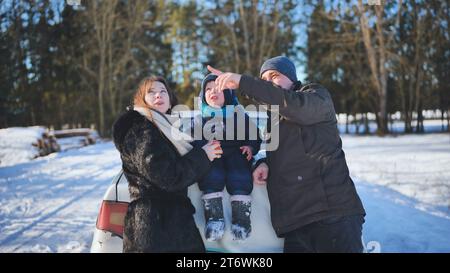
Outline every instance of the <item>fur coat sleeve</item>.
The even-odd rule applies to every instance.
[[[136,111],[128,111],[115,122],[113,129],[113,134],[114,142],[121,155],[124,171],[134,178],[135,182],[140,189],[145,190],[154,187],[167,192],[171,192],[183,190],[198,181],[201,177],[207,173],[211,164],[206,154],[201,147],[195,147],[185,155],[181,156],[170,141],[160,132],[156,126]]]

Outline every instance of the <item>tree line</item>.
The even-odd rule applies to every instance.
[[[309,80],[319,82],[333,90],[334,101],[338,112],[350,114],[371,112],[376,113],[377,131],[381,134],[387,134],[390,115],[400,110],[406,133],[424,131],[422,110],[427,109],[440,109],[442,121],[447,120],[447,131],[449,122],[450,92],[450,34],[449,30],[450,10],[448,1],[401,1],[370,1],[380,3],[380,5],[367,5],[361,0],[355,1],[309,1],[313,8],[308,28],[308,41],[304,49],[307,60],[307,71]]]
[[[183,103],[193,106],[193,98],[200,92],[200,81],[206,73],[206,63],[225,70],[256,75],[265,59],[278,55],[288,56],[306,69],[306,81],[318,82],[326,86],[332,94],[337,112],[350,114],[376,112],[378,133],[387,134],[389,115],[400,110],[407,132],[423,132],[422,109],[441,109],[442,119],[447,119],[450,106],[450,80],[449,4],[445,1],[381,1],[381,5],[370,5],[364,1],[265,0],[261,1],[227,0],[201,1],[103,0],[81,1],[82,6],[69,6],[64,0],[0,0],[0,127],[39,125],[59,127],[65,124],[81,124],[84,128],[94,124],[102,136],[109,136],[112,123],[131,101],[131,97],[141,79],[151,74],[165,76]],[[241,103],[250,103],[241,97]]]

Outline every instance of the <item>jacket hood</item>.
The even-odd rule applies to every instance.
[[[199,94],[199,98],[201,98],[201,102],[200,105],[202,113],[202,116],[210,116],[211,112],[217,112],[218,110],[209,106],[207,102],[206,101],[206,94],[205,89],[208,82],[213,81],[217,79],[217,75],[212,74],[208,74],[203,80],[201,86],[201,90]],[[224,95],[224,105],[222,108],[223,112],[224,111],[226,106],[229,105],[235,106],[239,104],[239,102],[234,90],[230,89],[227,89],[223,91]]]

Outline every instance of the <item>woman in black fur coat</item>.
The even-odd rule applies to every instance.
[[[164,78],[152,76],[143,80],[139,86],[134,97],[134,110],[129,110],[117,119],[113,128],[113,137],[116,147],[120,152],[124,173],[128,181],[131,200],[125,219],[123,246],[123,252],[204,252],[205,248],[200,234],[194,221],[193,214],[195,210],[187,194],[187,188],[203,177],[208,171],[212,160],[221,156],[220,144],[216,142],[210,142],[202,147],[192,148],[188,141],[174,137],[173,133],[178,130],[172,130],[173,121],[169,115],[171,106],[176,105],[176,96],[170,91]]]

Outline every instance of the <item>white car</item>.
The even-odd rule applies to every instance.
[[[225,233],[222,239],[216,242],[209,242],[204,239],[204,226],[205,224],[203,207],[201,199],[202,194],[197,185],[197,183],[188,188],[188,195],[196,210],[194,217],[203,239],[207,251],[212,252],[282,252],[283,248],[283,239],[278,238],[275,233],[271,224],[270,213],[270,207],[267,194],[266,186],[255,185],[252,194],[252,210],[251,214],[252,230],[250,237],[244,242],[233,241],[230,229],[231,223],[231,206],[228,193],[224,190],[223,206],[224,210],[225,225]],[[130,199],[127,179],[121,170],[120,173],[113,179],[112,183],[105,193],[98,216],[92,244],[91,248],[91,252],[122,252],[123,246],[122,242],[124,226],[124,219]],[[249,116],[259,127],[263,128],[268,119],[265,113],[248,112]],[[196,115],[195,111],[179,112],[182,119],[190,120]],[[257,159],[264,155],[263,144],[262,149],[254,158]]]
[[[223,202],[225,221],[226,225],[224,237],[219,241],[213,242],[209,242],[204,239],[204,213],[201,198],[201,192],[198,188],[197,183],[188,188],[188,195],[196,209],[194,217],[203,239],[207,252],[282,252],[283,248],[283,240],[277,237],[271,224],[270,213],[270,207],[267,194],[266,186],[255,185],[252,194],[252,211],[251,215],[252,229],[250,237],[245,241],[241,242],[237,241],[233,241],[230,229],[231,223],[231,207],[228,194],[225,189]],[[130,199],[127,179],[121,170],[115,178],[104,196],[98,216],[92,244],[91,248],[91,252],[122,252],[123,243],[122,241],[124,226],[124,219]]]

